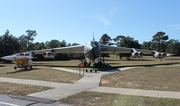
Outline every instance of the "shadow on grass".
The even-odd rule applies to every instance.
[[[26,69],[28,70],[22,69],[16,70],[12,72],[8,72],[5,74],[13,74],[18,73],[31,71],[38,70],[38,68],[34,68],[32,69]]]
[[[180,64],[180,62],[170,62],[172,63],[168,63],[154,64],[145,64],[141,65],[141,64],[134,65],[130,65],[118,66],[111,66],[114,67],[118,68],[127,67],[151,67],[155,66],[168,65]]]
[[[4,65],[0,65],[0,67],[6,67]]]
[[[144,59],[129,59],[131,60],[123,59],[116,60],[110,59],[105,59],[105,61],[154,61],[156,60]]]

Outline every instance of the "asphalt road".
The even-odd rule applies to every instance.
[[[72,105],[60,104],[56,102],[57,101],[47,99],[34,97],[28,96],[14,96],[0,95],[0,106],[70,106]]]

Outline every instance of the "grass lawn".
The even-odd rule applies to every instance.
[[[33,93],[42,91],[50,89],[49,87],[35,86],[30,85],[18,84],[8,83],[0,82],[0,94],[12,95],[17,96],[21,95],[25,95]]]
[[[81,77],[82,79],[82,76],[77,74],[72,73],[58,70],[47,67],[39,67],[35,66],[33,70],[21,71],[16,71],[11,68],[12,67],[1,68],[0,71],[0,77],[6,77],[15,78],[30,79],[37,80],[50,81],[54,82],[69,83],[73,83],[80,79]]]
[[[155,90],[172,91],[176,91],[180,92],[180,83],[179,85],[180,80],[179,75],[180,77],[180,67],[176,66],[178,67],[152,67],[140,68],[136,68],[124,71],[123,72],[119,72],[102,76],[101,83],[100,87],[101,86],[116,87],[127,88],[144,89],[151,90]]]
[[[75,95],[71,96],[70,96],[66,98],[59,100],[60,103],[68,104],[72,104],[74,106],[179,106],[180,104],[180,99],[172,99],[160,98],[144,97],[138,96],[124,95],[112,94],[106,93],[88,92],[82,92]]]

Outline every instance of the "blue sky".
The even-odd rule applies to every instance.
[[[56,39],[60,41],[64,40],[68,43],[77,43],[84,44],[92,39],[93,31],[95,36],[95,40],[99,41],[100,37],[104,34],[108,34],[112,39],[119,35],[129,36],[137,40],[141,43],[144,41],[148,41],[152,40],[152,36],[159,31],[164,31],[168,35],[170,39],[176,39],[180,40],[180,4],[180,0],[1,0],[0,7],[0,35],[3,35],[7,28],[10,32],[10,33],[17,37],[27,33],[24,32],[29,29],[32,30],[36,30],[38,34],[34,42],[44,42]]]

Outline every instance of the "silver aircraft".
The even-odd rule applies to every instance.
[[[165,57],[166,55],[166,53],[161,53],[151,50],[136,49],[132,48],[120,47],[111,46],[107,45],[103,45],[98,42],[94,40],[94,37],[93,40],[88,42],[84,45],[71,46],[67,47],[52,48],[50,49],[38,50],[32,51],[34,55],[35,54],[41,54],[46,58],[54,58],[57,52],[58,53],[71,53],[69,52],[78,53],[84,53],[85,59],[84,61],[89,67],[92,62],[96,65],[100,64],[101,66],[102,60],[100,57],[102,53],[130,53],[133,58],[142,58],[143,56],[143,54],[152,54],[153,56],[153,57],[161,59]]]
[[[130,53],[133,58],[142,58],[143,56],[143,54],[151,54],[154,56],[152,57],[159,58],[161,60],[166,56],[170,56],[170,54],[157,52],[158,51],[148,50],[138,49],[122,47],[118,47],[106,45],[103,45],[98,42],[94,40],[94,37],[93,40],[88,42],[84,45],[80,45],[74,46],[63,47],[47,49],[31,51],[33,55],[34,54],[41,54],[46,58],[54,58],[57,52],[58,53],[71,53],[69,52],[78,53],[84,53],[85,58],[84,60],[84,64],[86,64],[86,66],[90,66],[92,62],[96,66],[101,66],[102,60],[100,57],[102,53]],[[0,59],[10,60],[7,58],[13,56],[5,56]]]

